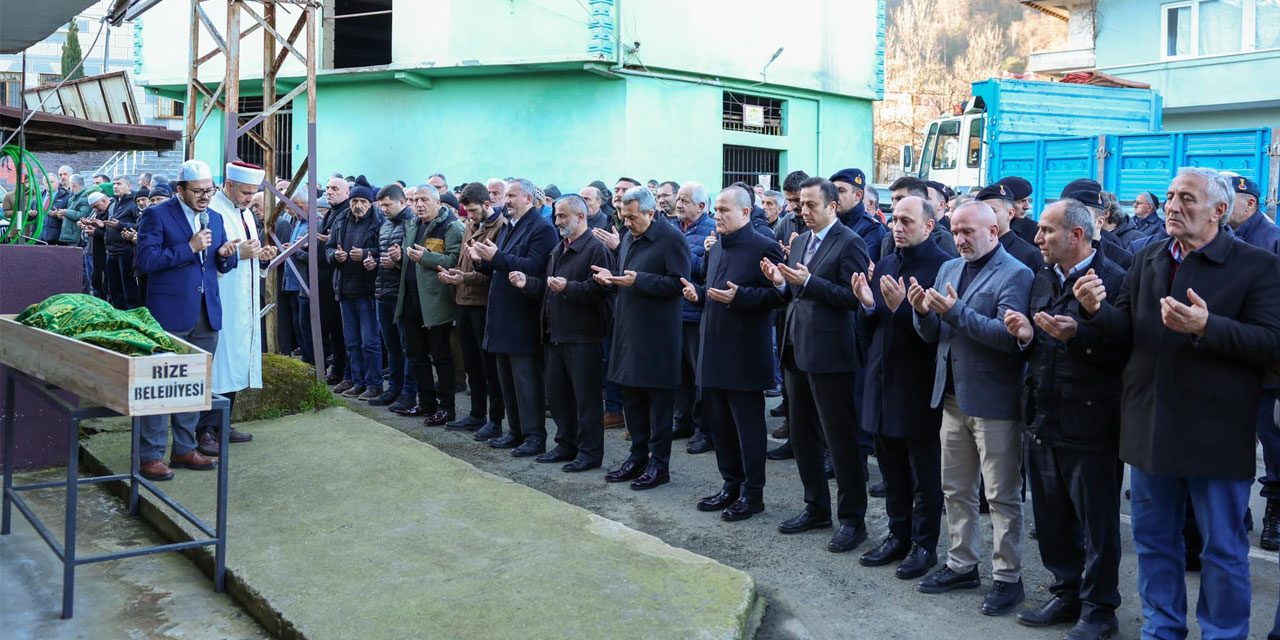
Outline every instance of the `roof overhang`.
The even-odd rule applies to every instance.
[[[1020,0],[1020,4],[1027,7],[1065,22],[1069,22],[1069,15],[1068,2],[1049,0]]]
[[[30,111],[12,107],[0,106],[0,137],[7,138],[11,132],[18,128],[24,116],[29,117],[25,127],[25,148],[34,152],[123,151],[137,150],[152,151],[173,151],[183,132],[158,126],[118,124],[93,121],[62,115]]]
[[[3,4],[3,20],[0,20],[0,54],[13,54],[20,53],[31,46],[42,41],[61,27],[67,24],[86,8],[94,4],[94,0],[5,0]]]

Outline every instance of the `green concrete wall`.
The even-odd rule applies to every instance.
[[[775,87],[748,88],[628,75],[613,79],[586,72],[555,73],[436,78],[428,91],[393,80],[321,85],[317,101],[317,146],[319,175],[363,173],[377,186],[399,179],[421,184],[434,171],[444,172],[452,185],[491,177],[522,176],[540,185],[554,182],[565,192],[575,191],[596,178],[611,182],[623,174],[642,179],[695,180],[714,190],[721,186],[723,145],[729,144],[781,150],[781,176],[795,169],[826,176],[846,166],[871,166],[871,101]],[[747,91],[785,99],[785,136],[775,136],[721,130],[722,96],[724,90]],[[197,155],[215,165],[221,162],[222,134],[212,120],[197,140]],[[307,136],[304,100],[294,103],[294,170],[305,156]]]

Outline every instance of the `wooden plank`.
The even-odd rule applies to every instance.
[[[106,407],[124,415],[148,415],[207,410],[211,407],[210,377],[213,355],[171,334],[179,352],[130,357],[90,343],[77,340],[15,322],[11,315],[0,315],[0,362],[79,396],[81,400]]]

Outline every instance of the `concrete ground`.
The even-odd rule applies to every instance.
[[[888,533],[883,499],[870,498],[868,521],[870,540],[851,553],[836,555],[825,550],[830,530],[785,537],[777,533],[776,524],[802,509],[802,492],[793,461],[769,461],[765,497],[767,511],[745,522],[725,523],[714,513],[699,513],[693,506],[700,497],[716,492],[721,484],[713,453],[689,456],[679,440],[673,450],[671,484],[647,492],[633,492],[624,485],[604,483],[602,470],[578,474],[563,474],[556,465],[543,465],[473,441],[469,433],[424,426],[421,419],[402,418],[383,409],[351,401],[352,408],[493,474],[505,477],[662,539],[666,542],[750,573],[769,605],[757,637],[764,639],[1019,638],[1036,639],[1061,638],[1068,628],[1032,629],[1018,625],[1012,616],[991,619],[978,611],[990,580],[990,524],[987,515],[980,519],[987,559],[982,565],[983,589],[931,596],[917,593],[914,583],[895,579],[892,567],[868,568],[858,565],[858,556]],[[1280,573],[1276,553],[1258,549],[1256,529],[1252,535],[1251,569],[1253,592],[1250,639],[1267,637],[1280,596]],[[1123,603],[1118,613],[1122,638],[1138,638],[1142,614],[1136,591],[1136,562],[1126,500],[1122,507],[1123,554],[1120,572]],[[1047,601],[1051,577],[1042,566],[1035,540],[1024,540],[1024,580],[1029,606]],[[605,469],[616,466],[626,458],[629,444],[622,439],[624,429],[606,430]],[[1187,577],[1190,638],[1200,637],[1194,618],[1199,574]],[[1255,521],[1260,525],[1264,504],[1255,494],[1252,506]],[[459,416],[469,408],[469,396],[457,394]],[[945,559],[947,543],[945,521],[939,556]],[[769,418],[770,431],[781,424],[781,418]],[[554,423],[547,419],[548,432],[554,435]],[[483,538],[499,532],[474,532]],[[873,481],[880,479],[872,460]],[[1030,525],[1031,507],[1024,509]]]
[[[184,556],[172,552],[80,566],[76,572],[75,615],[71,620],[61,620],[62,564],[15,507],[12,534],[0,538],[0,636],[8,640],[118,639],[253,640],[271,637],[225,593],[214,593],[211,580]],[[146,522],[128,517],[126,506],[99,485],[83,485],[79,490],[77,552],[84,556],[164,543],[161,537]],[[63,492],[57,488],[22,492],[26,501],[60,540],[63,524]],[[63,469],[15,475],[15,484],[28,484],[64,479]]]
[[[341,408],[241,426],[255,435],[253,443],[231,447],[228,566],[229,591],[276,637],[317,639],[520,638],[681,638],[734,639],[750,636],[764,610],[751,576],[492,474],[417,442],[395,430]],[[214,515],[214,473],[178,470],[174,480],[162,483],[163,490],[210,523]],[[84,444],[88,465],[119,469],[128,462],[128,433],[108,432],[94,435]],[[182,537],[163,516],[158,525],[172,536]]]

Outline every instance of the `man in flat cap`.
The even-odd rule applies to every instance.
[[[864,202],[866,179],[863,172],[856,168],[847,168],[838,172],[828,179],[839,189],[839,196],[837,214],[840,222],[858,234],[865,242],[869,257],[874,262],[881,258],[880,247],[886,233],[885,228],[876,217],[865,209]]]

